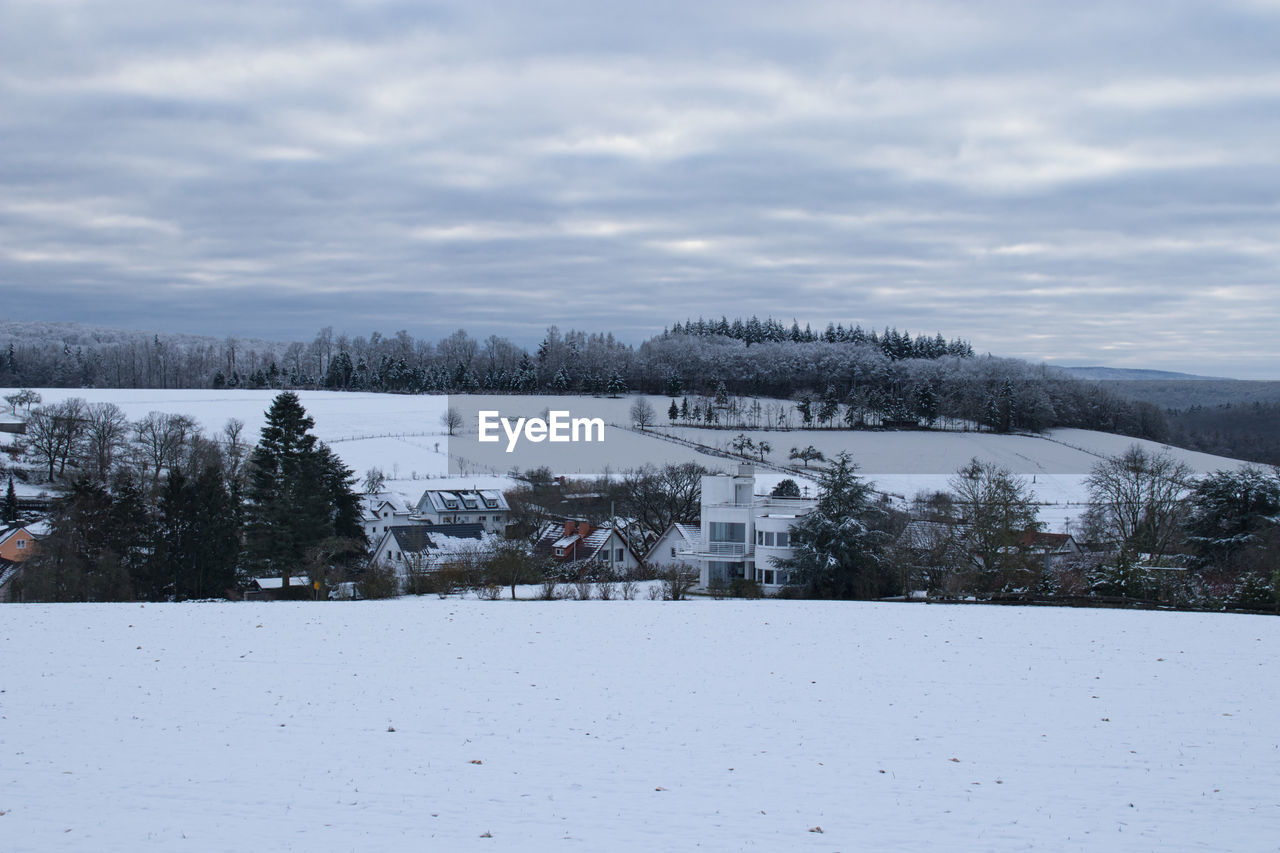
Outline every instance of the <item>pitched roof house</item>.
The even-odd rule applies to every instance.
[[[388,566],[401,567],[412,564],[428,569],[449,556],[468,549],[473,551],[483,546],[488,538],[483,525],[478,523],[427,525],[422,524],[393,526],[378,538],[374,551],[375,558]]]
[[[701,530],[698,525],[676,522],[671,524],[644,554],[643,561],[646,566],[653,568],[664,569],[674,565],[688,563],[688,553],[700,551],[701,541]]]
[[[426,490],[417,503],[412,514],[412,522],[437,525],[448,524],[479,523],[489,533],[503,533],[509,519],[510,507],[503,493],[496,489],[475,490]]]
[[[415,504],[405,496],[396,492],[384,491],[363,496],[361,500],[361,524],[370,543],[375,543],[393,526],[410,524]]]
[[[597,527],[586,521],[578,520],[550,521],[540,530],[533,544],[533,556],[549,559],[569,573],[579,573],[592,568],[607,568],[616,574],[623,574],[639,567],[643,563],[641,558],[616,528],[609,526]]]
[[[33,524],[15,527],[0,533],[0,559],[16,562],[21,562],[31,557],[37,552],[40,539],[47,535],[48,525],[45,521]]]

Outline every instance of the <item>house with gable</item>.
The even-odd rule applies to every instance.
[[[534,541],[532,550],[533,556],[543,558],[560,567],[566,574],[579,575],[605,569],[616,575],[628,574],[642,566],[642,559],[617,526],[595,526],[584,520],[548,521],[539,531]]]
[[[434,525],[416,524],[391,527],[375,544],[374,553],[375,560],[392,569],[398,578],[402,591],[406,586],[411,572],[434,572],[453,560],[482,558],[492,550],[496,536],[485,531],[480,523]]]
[[[48,522],[38,522],[22,526],[17,526],[0,533],[0,558],[17,563],[22,562],[34,555],[38,550],[40,540],[48,534]]]
[[[669,569],[675,566],[689,563],[685,555],[698,550],[701,543],[701,527],[694,524],[676,522],[671,524],[644,554],[643,561],[645,566],[659,571]]]
[[[411,523],[432,525],[453,524],[481,524],[486,532],[496,534],[503,533],[510,518],[511,509],[503,493],[499,489],[456,490],[432,489],[425,491],[417,503],[409,519]]]
[[[388,491],[381,491],[376,493],[363,495],[361,499],[361,523],[370,545],[376,544],[390,528],[414,523],[411,519],[416,506],[412,501],[402,494]]]

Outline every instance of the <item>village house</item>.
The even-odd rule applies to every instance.
[[[374,541],[373,553],[376,560],[403,573],[404,566],[419,567],[427,571],[447,556],[465,548],[473,551],[478,550],[486,539],[486,531],[480,523],[434,525],[416,524],[391,527]]]
[[[776,566],[777,562],[792,558],[791,531],[796,521],[814,509],[817,502],[815,498],[792,498],[755,495],[754,465],[743,463],[730,475],[707,475],[702,477],[701,522],[699,536],[683,549],[677,548],[676,555],[699,571],[699,587],[707,589],[730,584],[735,580],[753,580],[766,589],[775,590],[790,583],[789,572]]]
[[[370,544],[376,543],[391,527],[411,524],[411,518],[416,505],[405,496],[398,493],[384,491],[363,496],[361,502],[361,525]]]
[[[476,490],[426,490],[415,506],[409,522],[416,524],[440,525],[445,524],[481,524],[487,533],[500,534],[504,531],[510,515],[510,506],[501,491],[496,489]]]
[[[642,565],[642,559],[616,526],[595,526],[583,520],[548,521],[539,532],[533,544],[533,556],[550,560],[568,574],[581,574],[594,570],[605,570],[617,576],[630,574]]]
[[[0,559],[8,560],[16,563],[24,561],[34,555],[38,549],[40,539],[47,535],[48,525],[44,521],[35,524],[13,527],[0,534]]]
[[[666,570],[689,562],[684,555],[698,550],[701,542],[701,530],[698,525],[677,522],[671,524],[644,554],[643,561],[645,566],[658,571]]]

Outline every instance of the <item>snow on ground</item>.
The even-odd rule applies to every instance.
[[[0,681],[0,838],[6,851],[437,850],[743,851],[1275,850],[1280,831],[1280,733],[1273,718],[1280,674],[1274,664],[1280,619],[1262,617],[1091,610],[803,602],[483,602],[425,598],[359,603],[8,606],[3,610]]]
[[[649,435],[630,430],[629,409],[638,396],[616,398],[535,396],[416,396],[300,390],[301,401],[316,423],[315,431],[359,476],[376,465],[393,481],[388,486],[411,495],[431,486],[508,488],[510,470],[547,466],[556,474],[580,477],[619,472],[648,463],[696,461],[715,471],[727,470],[737,463],[661,437],[669,436],[715,448],[727,448],[738,431],[664,426],[667,397],[647,396],[659,420]],[[1243,465],[1238,461],[1128,437],[1064,428],[1036,436],[964,432],[891,432],[826,430],[746,431],[748,437],[771,444],[769,463],[787,466],[790,448],[812,444],[828,457],[847,450],[877,489],[908,500],[920,491],[946,490],[949,477],[972,458],[995,462],[1025,476],[1041,503],[1041,519],[1050,531],[1061,531],[1084,514],[1081,505],[1088,498],[1083,479],[1095,464],[1136,444],[1152,452],[1167,450],[1198,473]],[[46,404],[72,396],[117,403],[134,420],[154,410],[192,415],[212,434],[232,416],[246,422],[246,439],[255,442],[275,391],[204,390],[39,389]],[[506,442],[479,443],[475,412],[492,409],[509,418],[544,416],[548,410],[563,409],[578,417],[601,417],[607,424],[604,443],[520,443],[514,453],[505,453]],[[464,413],[464,427],[454,437],[444,436],[439,417],[450,404]],[[756,488],[765,493],[786,475],[761,467]],[[815,482],[801,474],[795,479],[812,487]]]

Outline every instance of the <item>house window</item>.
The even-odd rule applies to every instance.
[[[617,548],[616,551],[615,562],[624,562],[624,548]]]
[[[479,521],[477,522],[486,522],[488,517],[484,516],[479,516],[477,520]]]
[[[559,557],[564,556],[565,551],[563,547],[556,547],[554,551],[555,556]]]
[[[710,540],[714,542],[727,542],[742,543],[746,541],[746,524],[734,522],[711,522],[709,526]]]
[[[674,559],[677,555],[677,549],[675,545],[670,548],[670,556]]]
[[[789,531],[785,531],[776,533],[776,547],[789,547],[789,539],[790,535]]]
[[[27,545],[27,541],[19,538],[16,542],[16,548],[19,550],[25,550]]]

